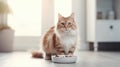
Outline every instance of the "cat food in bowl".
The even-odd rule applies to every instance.
[[[57,63],[66,63],[70,64],[71,63],[75,63],[77,60],[77,56],[68,57],[64,55],[59,55],[61,56],[56,57],[58,56],[52,56],[52,62]]]

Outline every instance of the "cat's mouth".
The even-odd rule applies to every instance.
[[[70,31],[68,30],[61,30],[58,32],[66,33],[70,33]]]
[[[71,29],[68,29],[63,28],[59,29],[59,32],[68,33],[72,32],[71,31]]]
[[[63,31],[67,33],[71,31],[68,30]]]

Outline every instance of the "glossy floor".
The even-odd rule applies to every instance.
[[[0,67],[120,67],[120,52],[97,52],[83,51],[79,51],[74,54],[78,56],[77,62],[73,64],[59,64],[53,63],[50,61],[45,60],[43,59],[39,59],[31,58],[31,54],[28,52],[20,52],[4,53],[0,53]]]

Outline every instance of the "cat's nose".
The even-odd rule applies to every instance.
[[[67,28],[67,25],[64,25],[65,28]]]

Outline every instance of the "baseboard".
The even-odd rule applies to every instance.
[[[98,45],[98,50],[101,51],[120,51],[120,42],[99,42]]]
[[[98,45],[98,51],[120,51],[120,42],[99,42]],[[89,42],[89,50],[92,51],[94,50],[94,42]]]

